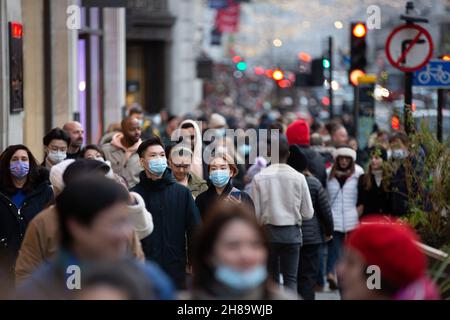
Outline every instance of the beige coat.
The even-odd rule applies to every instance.
[[[140,159],[138,154],[136,153],[138,148],[142,141],[140,140],[134,145],[129,148],[125,148],[121,143],[122,133],[117,133],[113,138],[112,142],[107,144],[102,147],[105,154],[106,160],[110,161],[113,172],[118,175],[124,178],[127,182],[129,188],[134,187],[139,181],[139,174],[143,169],[140,163]]]
[[[55,256],[59,248],[59,228],[57,212],[55,206],[51,206],[37,215],[29,224],[16,261],[15,271],[16,275],[16,282],[20,283],[28,277],[44,262]],[[145,258],[141,245],[136,232],[130,240],[129,251],[142,262]]]

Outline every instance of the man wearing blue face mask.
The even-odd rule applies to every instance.
[[[175,181],[171,169],[167,167],[167,161],[163,145],[160,139],[155,136],[143,142],[137,150],[143,170],[140,175],[140,182],[131,190],[141,195],[145,202],[147,210],[152,212],[154,227],[153,233],[142,241],[143,249],[147,258],[158,263],[171,278],[179,289],[186,288],[186,276],[187,258],[186,246],[190,252],[190,240],[195,230],[200,223],[200,216],[190,191],[185,187]]]

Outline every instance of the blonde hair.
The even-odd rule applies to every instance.
[[[211,160],[208,165],[208,173],[210,170],[211,164],[214,159],[219,158],[223,159],[228,165],[232,173],[232,177],[234,177],[238,175],[239,171],[237,166],[236,165],[234,160],[229,154],[225,153],[218,153],[211,158]]]

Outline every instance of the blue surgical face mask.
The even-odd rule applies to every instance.
[[[226,129],[224,128],[217,128],[219,129],[215,129],[214,136],[220,137],[224,137],[226,134]]]
[[[241,144],[243,145],[239,146],[239,150],[242,155],[246,155],[250,154],[251,150],[251,146],[246,144]]]
[[[246,271],[241,271],[231,268],[227,266],[220,266],[216,268],[215,272],[215,276],[217,280],[229,287],[235,290],[243,291],[256,288],[262,284],[266,280],[267,276],[267,270],[264,265],[260,265]]]
[[[393,149],[392,152],[392,158],[397,159],[403,159],[407,157],[407,151],[402,149]]]
[[[159,177],[160,176],[162,176],[165,171],[167,167],[167,160],[164,156],[163,158],[159,158],[150,160],[148,162],[149,169],[151,173]]]
[[[226,186],[230,179],[230,171],[228,170],[215,170],[211,172],[209,178],[213,184],[215,186],[219,188]]]
[[[10,169],[11,175],[19,179],[23,178],[28,175],[29,171],[29,162],[15,161],[10,163]]]
[[[67,153],[63,151],[58,151],[50,150],[48,154],[48,157],[53,164],[57,164],[61,162],[66,159],[67,155]]]

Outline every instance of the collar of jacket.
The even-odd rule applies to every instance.
[[[176,183],[176,182],[172,174],[171,168],[167,168],[163,175],[161,179],[155,180],[148,178],[145,171],[142,171],[139,176],[140,178],[140,183],[147,187],[151,188],[152,189],[162,189],[169,185]]]
[[[50,186],[49,177],[49,170],[43,167],[39,167],[41,168],[38,168],[39,174],[37,180],[35,181],[35,185],[32,191],[27,194],[26,195],[26,199],[28,199],[40,193],[46,188]],[[14,194],[17,190],[16,188],[13,194],[9,194],[6,189],[3,185],[0,185],[0,193],[11,201],[10,196]]]
[[[229,194],[231,191],[233,187],[232,181],[231,178],[220,195],[217,194],[215,187],[209,179],[207,183],[209,187],[207,191],[211,194],[216,196],[218,197],[222,197]]]

